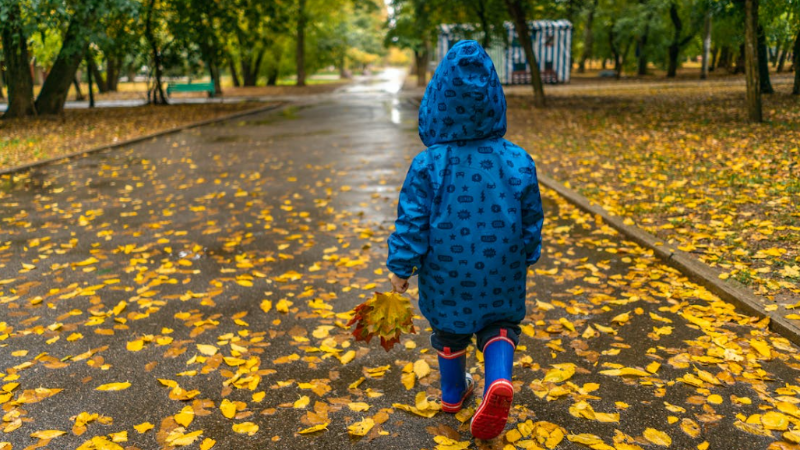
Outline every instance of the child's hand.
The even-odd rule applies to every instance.
[[[390,281],[393,287],[393,291],[401,294],[406,292],[409,286],[408,279],[399,278],[396,274],[392,273],[390,275]]]

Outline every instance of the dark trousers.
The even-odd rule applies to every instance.
[[[500,321],[491,324],[480,330],[474,334],[477,339],[477,348],[482,351],[486,343],[491,339],[500,335],[500,329],[506,329],[507,337],[513,341],[516,348],[519,341],[519,337],[521,330],[519,323],[506,321]],[[451,333],[433,328],[431,338],[431,344],[437,351],[444,351],[445,347],[449,347],[450,352],[457,352],[466,349],[472,342],[473,334],[460,334]]]

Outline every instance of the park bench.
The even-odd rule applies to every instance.
[[[215,91],[214,85],[213,81],[208,83],[170,83],[167,88],[167,95],[170,96],[174,92],[180,93],[183,92],[208,92],[208,97],[214,97]]]

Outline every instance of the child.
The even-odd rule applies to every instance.
[[[533,161],[526,151],[503,138],[506,131],[506,104],[504,94],[491,59],[477,41],[465,40],[454,45],[440,64],[426,90],[419,112],[419,136],[428,148],[413,160],[400,194],[395,232],[390,236],[387,265],[395,292],[406,292],[410,275],[419,274],[419,307],[432,326],[431,344],[438,352],[441,378],[442,410],[453,413],[459,411],[473,389],[473,380],[466,370],[466,350],[474,333],[485,360],[484,397],[471,422],[471,433],[478,439],[492,439],[504,430],[513,397],[512,375],[513,353],[519,339],[520,323],[526,315],[526,268],[540,258],[543,210]]]

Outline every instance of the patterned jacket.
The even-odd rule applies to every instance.
[[[540,258],[543,212],[534,163],[526,151],[503,138],[506,131],[506,103],[503,91],[491,59],[477,41],[465,40],[454,45],[440,64],[426,90],[419,112],[419,136],[428,148],[413,160],[400,194],[396,230],[389,238],[388,269],[401,277],[419,274],[420,310],[435,329],[458,334],[474,333],[497,321],[521,322],[525,314],[526,268]]]

